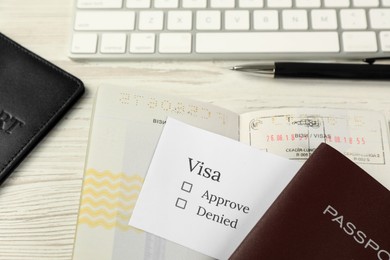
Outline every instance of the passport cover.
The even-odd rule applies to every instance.
[[[0,33],[0,185],[8,177],[13,170],[27,155],[70,108],[83,93],[84,89],[83,83],[78,79],[54,65],[21,46],[4,35]]]
[[[336,259],[390,259],[390,192],[378,182],[346,157],[330,146],[323,142],[315,151],[302,167],[232,255],[230,260],[247,259],[297,259],[301,260]]]

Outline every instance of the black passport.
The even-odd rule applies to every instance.
[[[0,185],[19,164],[81,96],[84,92],[84,88],[83,84],[80,80],[47,61],[21,46],[7,37],[0,33]]]

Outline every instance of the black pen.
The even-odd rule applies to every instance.
[[[390,65],[371,65],[378,59],[389,59],[388,57],[381,58],[370,58],[362,60],[370,64],[339,63],[297,62],[275,62],[272,64],[254,64],[238,66],[231,67],[232,70],[254,73],[262,75],[269,75],[275,78],[317,78],[350,79],[389,80],[390,78]]]

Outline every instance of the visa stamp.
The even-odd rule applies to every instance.
[[[326,109],[306,109],[279,110],[279,113],[263,115],[252,118],[249,124],[249,144],[259,148],[288,158],[294,160],[305,161],[322,142],[329,144],[343,153],[350,159],[358,164],[375,164],[382,165],[386,163],[386,149],[388,146],[388,137],[386,129],[385,119],[381,114],[367,111]]]

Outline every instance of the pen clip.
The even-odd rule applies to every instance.
[[[363,62],[365,62],[369,64],[370,65],[374,64],[377,60],[390,60],[390,57],[373,57],[371,58],[367,58],[363,59]]]

